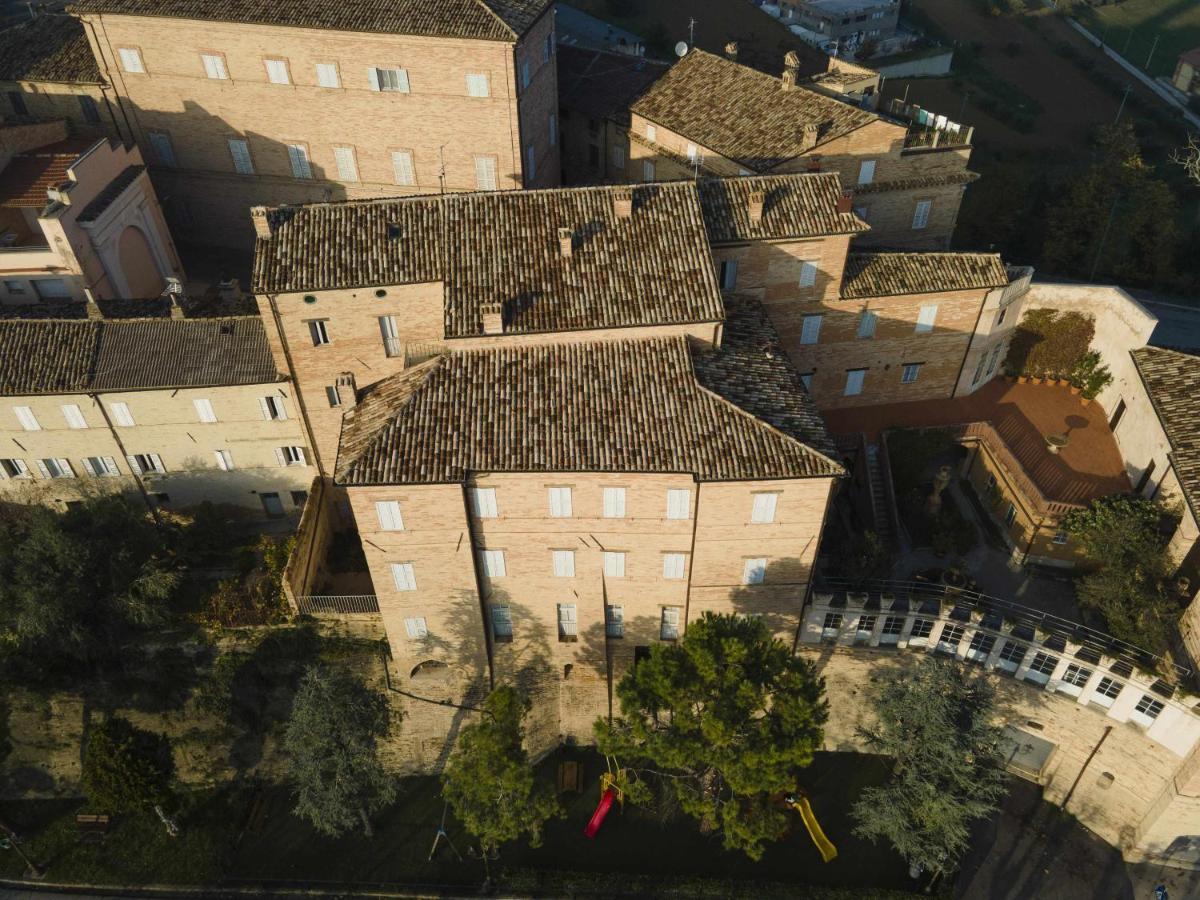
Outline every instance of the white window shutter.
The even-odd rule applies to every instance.
[[[156,472],[165,472],[165,468],[159,455],[154,453],[148,454]]]
[[[279,466],[283,467],[287,466],[287,460],[283,448],[275,448],[276,459]]]
[[[817,261],[806,261],[801,262],[801,269],[799,279],[799,287],[809,287],[815,284],[818,267]]]
[[[916,328],[917,332],[924,333],[932,331],[935,323],[938,309],[937,304],[928,304],[920,307]]]
[[[410,89],[408,73],[406,69],[398,69],[397,72],[399,84],[399,90],[404,93],[409,93]]]
[[[51,476],[48,468],[42,459],[35,460],[35,464],[42,478],[49,479]]]
[[[143,471],[135,455],[127,455],[127,461],[133,474],[138,475],[143,474]]]
[[[85,457],[82,461],[86,474],[91,477],[96,477],[98,473],[96,471],[89,458]]]
[[[306,453],[304,448],[298,446],[293,448],[296,456],[296,465],[305,466],[307,465]]]
[[[773,493],[760,493],[754,495],[752,511],[752,522],[762,524],[774,522],[778,495]]]
[[[404,528],[399,501],[376,501],[375,506],[380,528],[387,531],[402,531]]]
[[[25,431],[37,431],[42,429],[30,407],[24,406],[14,406],[14,413]]]
[[[119,469],[113,457],[105,456],[103,459],[106,469],[106,474],[115,476],[120,474]]]
[[[392,156],[396,184],[410,186],[415,184],[415,176],[412,153],[408,151],[393,151]]]
[[[271,408],[268,402],[267,398],[259,398],[260,407],[264,420],[270,420],[273,418]]]
[[[131,427],[135,424],[127,404],[123,402],[113,402],[110,406],[111,413],[116,424],[123,427]]]
[[[803,317],[801,340],[801,344],[814,344],[818,343],[820,333],[822,316],[818,315],[812,315]]]
[[[368,77],[371,90],[376,92],[380,91],[378,69],[374,67],[368,67]]]
[[[61,471],[69,477],[75,477],[74,471],[69,459],[63,458],[57,458],[56,461]]]

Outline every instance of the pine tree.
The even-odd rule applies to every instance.
[[[152,808],[170,802],[175,769],[171,745],[166,736],[138,728],[124,718],[112,717],[91,729],[84,751],[81,779],[84,792],[90,802],[98,811],[111,813]]]
[[[523,719],[531,707],[529,697],[506,685],[494,690],[485,703],[485,712],[480,720],[463,728],[456,747],[447,764],[442,777],[444,797],[466,829],[478,839],[485,857],[495,852],[501,844],[528,833],[530,846],[540,847],[544,822],[563,813],[551,785],[538,783],[523,744]]]
[[[856,823],[855,834],[873,841],[885,839],[914,867],[936,873],[952,871],[968,845],[971,822],[991,814],[1006,791],[1000,728],[993,724],[995,701],[991,687],[981,675],[971,675],[950,661],[924,657],[912,670],[884,683],[872,699],[877,721],[875,727],[859,731],[869,750],[893,758],[892,776],[885,785],[865,789],[850,811]]]
[[[391,722],[387,698],[349,673],[312,665],[302,676],[282,743],[290,757],[297,801],[294,812],[325,834],[335,838],[360,823],[366,836],[372,836],[371,816],[392,803],[396,795],[395,780],[383,768],[378,757],[377,742],[389,735]]]
[[[726,848],[742,850],[753,859],[760,858],[767,842],[779,839],[788,827],[787,815],[771,802],[771,795],[795,790],[797,770],[809,765],[821,741],[827,714],[823,682],[809,663],[793,655],[789,647],[772,637],[760,619],[708,613],[690,625],[679,644],[659,644],[616,687],[622,715],[610,724],[600,720],[595,727],[601,750],[633,765],[644,760],[645,770],[660,777],[683,811],[700,821],[703,828],[722,829]],[[644,803],[650,792],[625,784],[629,800]]]

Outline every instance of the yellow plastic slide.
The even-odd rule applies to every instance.
[[[837,849],[824,833],[814,814],[807,797],[802,796],[788,801],[797,810],[824,862],[828,863],[837,857]]]

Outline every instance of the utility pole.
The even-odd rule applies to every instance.
[[[1130,28],[1125,45],[1122,51],[1122,56],[1126,56],[1128,52],[1129,48],[1134,32],[1132,28]]]
[[[1120,119],[1128,97],[1132,89],[1132,83],[1128,83],[1123,93],[1122,99],[1117,112],[1116,116],[1114,120],[1114,124],[1118,123]]]
[[[1156,35],[1146,62],[1145,67],[1148,70],[1152,59],[1161,36],[1162,35]]]
[[[697,20],[689,16],[689,47],[695,47],[694,34],[694,27],[697,23]]]

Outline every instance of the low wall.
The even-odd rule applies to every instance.
[[[871,66],[882,76],[889,78],[933,77],[948,75],[952,70],[953,50],[948,49],[942,52],[919,58],[878,65],[873,61]]]
[[[301,613],[298,598],[311,595],[322,571],[322,564],[333,536],[334,515],[329,506],[325,481],[319,476],[313,480],[296,533],[296,542],[284,572],[283,583],[284,593],[293,612],[297,614]]]

